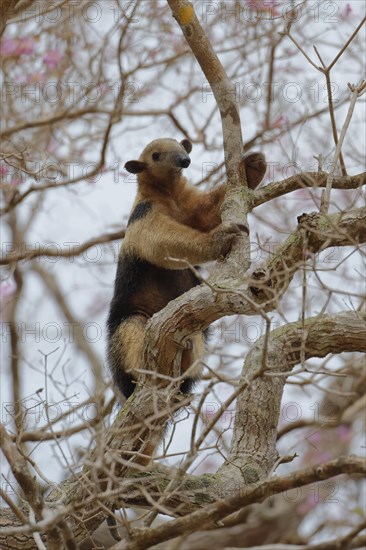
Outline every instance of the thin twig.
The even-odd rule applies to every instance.
[[[352,95],[350,104],[346,118],[341,131],[339,141],[336,148],[331,166],[330,172],[328,176],[325,190],[322,196],[320,211],[323,214],[327,213],[329,208],[330,199],[330,195],[332,187],[334,174],[345,136],[352,118],[353,113],[357,99],[365,92],[366,88],[366,81],[362,81],[358,86],[354,87],[349,84],[349,86],[352,91]]]

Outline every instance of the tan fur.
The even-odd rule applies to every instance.
[[[126,310],[117,329],[110,338],[110,355],[115,369],[121,368],[138,380],[141,358],[145,325],[150,317],[172,300],[199,282],[187,268],[187,263],[196,266],[226,255],[240,231],[238,225],[221,223],[220,209],[226,192],[225,184],[211,191],[201,191],[189,184],[181,170],[187,167],[190,161],[188,154],[191,149],[190,141],[184,140],[180,143],[171,139],[159,139],[151,142],[144,150],[138,160],[127,162],[125,166],[128,171],[138,174],[138,191],[120,254],[121,276],[128,282],[120,281],[121,307]],[[181,374],[187,372],[192,364],[202,361],[204,350],[204,341],[202,333],[191,337],[191,348],[182,353]],[[266,167],[263,154],[255,153],[244,159],[249,187],[255,187],[263,177]],[[194,373],[189,372],[187,376],[198,377],[200,368],[196,368]],[[118,314],[118,308],[114,307],[112,321]]]
[[[187,266],[187,262],[193,266],[225,256],[241,230],[236,224],[225,224],[221,222],[220,209],[226,190],[225,184],[211,191],[201,191],[190,185],[182,175],[182,169],[187,167],[190,161],[188,154],[191,150],[191,143],[186,139],[180,143],[171,139],[160,139],[149,143],[138,160],[126,162],[127,171],[138,174],[138,191],[120,253],[114,293],[108,320],[108,361],[116,385],[127,398],[132,394],[142,372],[150,370],[142,362],[145,327],[149,319],[173,300],[200,282]],[[205,347],[203,333],[197,333],[191,336],[181,356],[180,388],[182,392],[189,393],[201,373]],[[263,177],[266,167],[263,155],[255,153],[244,159],[249,187],[255,188]],[[150,434],[142,448],[137,443],[136,450],[146,456],[137,456],[137,462],[146,465],[160,442]],[[171,365],[161,365],[160,378],[158,373],[151,373],[151,388],[164,381],[171,370]],[[149,385],[149,378],[144,378]]]

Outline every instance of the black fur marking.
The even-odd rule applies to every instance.
[[[120,365],[114,365],[112,375],[113,373],[113,379],[116,385],[122,393],[127,399],[131,396],[135,389],[136,383],[132,376],[124,370],[122,370]]]
[[[185,378],[181,384],[180,389],[180,390],[184,395],[188,395],[191,393],[198,381],[199,380],[197,380],[193,378]]]
[[[109,314],[107,321],[107,326],[109,334],[109,339],[111,338],[121,322],[133,314],[130,305],[130,298],[137,290],[139,286],[142,273],[137,259],[126,255],[118,260],[117,271],[115,280],[114,293],[110,307]]]
[[[199,279],[188,269],[180,270],[171,270],[158,267],[133,255],[125,255],[119,258],[116,277],[114,293],[107,322],[110,338],[123,320],[133,315],[143,315],[148,318],[165,307],[169,302],[200,283]]]
[[[158,267],[131,254],[125,254],[120,257],[117,268],[114,292],[107,321],[108,337],[109,343],[120,324],[135,315],[141,315],[148,318],[165,307],[168,303],[193,287],[200,284],[200,280],[188,269],[182,270],[171,270]],[[113,353],[109,353],[109,365],[114,381],[124,395],[128,398],[133,392],[135,388],[134,378],[126,370],[121,357],[117,359]],[[181,391],[188,394],[194,385],[193,379],[187,378],[182,384]]]
[[[127,226],[128,226],[132,223],[146,216],[151,209],[152,207],[152,203],[148,201],[145,201],[138,203],[131,214],[129,218]]]

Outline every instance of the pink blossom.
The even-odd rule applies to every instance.
[[[46,54],[43,59],[44,63],[51,69],[54,69],[63,57],[62,53],[58,50],[54,49],[55,50],[49,50]]]
[[[159,51],[158,49],[154,49],[150,51],[149,57],[153,60],[155,61],[158,55],[159,55]]]
[[[6,164],[2,163],[0,165],[0,178],[1,178],[7,174],[9,170],[8,166]]]
[[[10,182],[10,185],[14,187],[16,187],[21,184],[23,183],[22,178],[18,176],[13,176]]]
[[[18,41],[14,39],[7,38],[3,38],[0,43],[0,54],[5,57],[14,55],[16,51],[18,45]]]
[[[318,430],[317,432],[314,432],[306,438],[313,444],[318,443],[322,440],[321,434]]]
[[[13,280],[12,282],[7,281],[3,281],[0,285],[0,297],[3,298],[7,298],[11,297],[14,293],[16,289],[16,286]]]
[[[284,115],[280,115],[274,122],[272,125],[273,128],[279,128],[281,129],[287,125],[288,121],[286,116]]]
[[[25,37],[18,40],[18,44],[16,52],[17,55],[29,55],[33,53],[35,48],[35,42],[33,38],[29,38]]]
[[[322,452],[321,451],[318,455],[317,453],[317,460],[321,463],[327,462],[328,461],[332,459],[332,455],[328,452],[324,452],[326,451]]]
[[[352,12],[352,8],[349,2],[347,2],[345,9],[344,15],[346,16],[344,17],[348,17],[351,13]]]
[[[351,427],[345,424],[341,424],[337,429],[339,436],[340,441],[343,443],[348,442],[352,433],[352,431]]]
[[[306,499],[302,502],[301,502],[297,508],[298,513],[303,516],[316,507],[318,503],[319,502],[317,498],[315,498],[315,494],[310,494],[312,495],[308,495]]]
[[[35,49],[35,42],[34,38],[30,37],[24,37],[19,39],[13,39],[5,38],[1,40],[0,47],[0,52],[4,57],[8,57],[24,55],[29,55],[33,53]]]

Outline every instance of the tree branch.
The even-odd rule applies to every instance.
[[[220,61],[213,49],[211,43],[198,20],[191,2],[184,0],[167,0],[172,12],[180,27],[212,90],[221,116],[226,173],[228,188],[221,212],[222,222],[236,223],[247,228],[245,233],[236,240],[231,252],[227,256],[224,263],[220,263],[215,275],[217,279],[230,279],[234,285],[245,269],[249,269],[249,257],[243,266],[236,262],[238,252],[248,243],[249,230],[246,217],[248,210],[248,190],[246,184],[246,177],[243,159],[243,141],[241,129],[239,109],[236,101],[235,86],[230,82]]]
[[[241,288],[237,290],[229,288],[222,284],[195,287],[178,299],[171,302],[162,310],[155,314],[148,324],[146,331],[144,364],[148,365],[152,373],[160,372],[172,375],[172,371],[167,371],[167,365],[172,365],[177,355],[177,347],[184,349],[187,338],[196,331],[205,329],[213,322],[226,315],[242,314],[247,315],[257,315],[264,311],[270,311],[277,306],[278,302],[285,292],[298,268],[304,265],[308,256],[333,246],[346,246],[366,242],[366,206],[346,213],[338,213],[328,216],[321,216],[317,213],[305,215],[299,219],[299,226],[284,242],[276,248],[272,257],[245,279],[241,277]],[[173,332],[171,327],[180,327]],[[303,249],[306,242],[306,251]]]
[[[103,446],[94,450],[86,462],[82,473],[66,480],[47,497],[46,504],[51,507],[56,504],[65,506],[65,514],[71,504],[75,513],[67,518],[78,541],[97,528],[106,516],[106,511],[95,512],[96,499],[104,501],[106,508],[131,505],[151,506],[138,488],[141,482],[156,501],[160,498],[172,478],[172,473],[166,475],[158,470],[147,472],[140,477],[142,455],[148,452],[148,446],[163,437],[167,421],[182,404],[178,402],[175,392],[170,389],[151,391],[151,387],[139,386],[120,413],[106,435]],[[284,378],[263,376],[261,356],[263,348],[263,338],[252,349],[248,354],[243,372],[243,380],[247,388],[238,398],[232,450],[227,461],[220,471],[220,476],[188,476],[182,480],[179,494],[166,495],[165,506],[171,508],[177,514],[186,514],[191,510],[216,501],[218,489],[222,496],[228,496],[240,506],[264,499],[245,501],[241,504],[230,496],[234,493],[246,494],[245,486],[259,479],[261,475],[268,473],[277,457],[275,446],[277,422],[284,382]],[[355,312],[346,312],[338,315],[309,318],[306,322],[305,357],[322,357],[331,352],[339,353],[345,351],[366,351],[365,325],[366,315]],[[287,325],[272,332],[269,345],[267,370],[278,372],[291,369],[300,359],[302,326],[300,322]],[[7,513],[7,518],[12,517],[15,525],[20,525],[13,513]],[[260,418],[261,422],[253,426],[254,418]],[[116,482],[116,486],[110,485],[111,476]],[[31,540],[24,548],[33,548]],[[121,483],[117,480],[126,477],[131,477]],[[82,506],[82,515],[76,512]],[[286,490],[278,488],[275,492]]]
[[[92,238],[79,245],[76,243],[69,243],[73,245],[66,248],[57,247],[56,243],[52,243],[38,246],[33,250],[29,249],[32,247],[27,243],[22,243],[20,246],[20,251],[15,250],[6,256],[0,257],[0,265],[6,265],[15,263],[24,260],[28,261],[42,257],[65,258],[73,258],[82,254],[88,249],[100,244],[104,244],[124,238],[125,234],[125,229],[111,233],[107,233],[98,237]]]
[[[251,203],[251,208],[253,209],[258,206],[276,198],[280,197],[296,190],[307,188],[325,188],[328,176],[327,172],[304,172],[290,177],[284,180],[270,183],[264,187],[253,192]],[[332,187],[335,189],[356,189],[366,184],[366,171],[357,175],[351,176],[342,176],[334,177]]]
[[[282,477],[268,479],[262,482],[240,490],[235,496],[225,501],[221,500],[187,516],[173,520],[154,529],[143,530],[134,536],[130,544],[123,541],[113,546],[113,550],[139,550],[190,532],[203,526],[222,519],[240,508],[256,502],[261,502],[275,494],[323,480],[342,474],[366,473],[366,461],[358,457],[342,457],[325,463],[321,465],[316,465]]]
[[[268,474],[278,457],[276,443],[281,401],[286,378],[282,376],[268,376],[268,373],[275,374],[290,372],[295,365],[301,362],[301,358],[323,357],[330,353],[353,352],[366,352],[366,314],[358,312],[345,312],[335,315],[322,315],[310,318],[303,322],[290,323],[271,332],[268,342],[266,370],[263,372],[262,358],[266,344],[265,337],[260,338],[251,349],[246,358],[240,382],[250,379],[250,384],[239,396],[237,402],[233,438],[228,458],[220,470],[229,483],[239,483],[240,479],[257,479]]]

